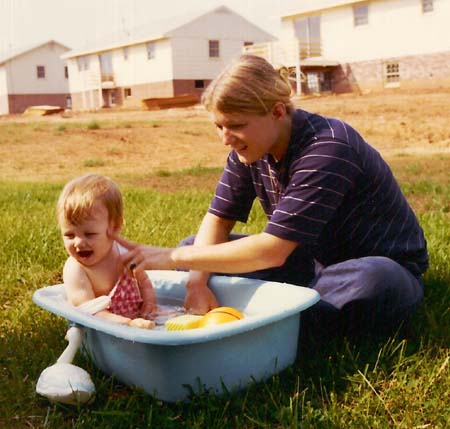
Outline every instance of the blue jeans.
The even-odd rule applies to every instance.
[[[321,297],[319,303],[306,310],[302,315],[306,331],[328,337],[344,334],[358,336],[370,333],[389,333],[394,331],[416,311],[423,297],[423,284],[421,279],[415,277],[405,268],[396,262],[386,257],[378,256],[369,256],[345,261],[326,267],[317,267],[315,278],[307,285],[318,291]]]
[[[414,313],[423,298],[423,284],[421,279],[416,277],[400,264],[386,257],[378,256],[371,256],[348,260],[325,267],[316,262],[299,247],[289,257],[283,266],[247,273],[237,273],[233,275],[264,280],[281,282],[310,287],[319,292],[321,299],[317,304],[302,312],[302,332],[326,339],[342,335],[358,336],[368,333],[382,333],[394,330]],[[195,237],[191,236],[181,242],[180,245],[192,244]],[[229,239],[241,239],[244,235],[232,234]]]

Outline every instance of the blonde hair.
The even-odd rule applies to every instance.
[[[276,102],[281,102],[285,104],[288,113],[293,113],[293,105],[291,99],[292,87],[289,81],[289,70],[285,67],[276,69],[263,58],[252,55],[242,55],[227,67],[211,82],[202,95],[202,103],[209,112],[217,110],[224,113],[241,113],[254,114],[263,116],[269,112]]]
[[[123,220],[123,202],[121,193],[117,185],[110,178],[96,174],[89,174],[74,179],[66,184],[61,193],[57,203],[57,213],[59,222],[66,221],[72,224],[77,225],[89,217],[95,202],[99,201],[103,203],[108,213],[108,220],[116,227],[122,226]]]

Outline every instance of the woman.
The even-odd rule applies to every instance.
[[[374,330],[384,327],[397,325],[415,310],[423,295],[422,276],[428,265],[426,242],[416,217],[403,195],[388,166],[381,157],[353,128],[341,121],[294,109],[291,100],[291,87],[286,69],[276,70],[262,58],[244,54],[223,71],[205,90],[202,101],[225,144],[231,149],[226,165],[210,207],[202,222],[193,246],[185,246],[174,249],[143,246],[119,239],[130,251],[124,259],[124,264],[135,263],[138,270],[153,269],[190,269],[185,305],[191,312],[204,313],[218,304],[206,284],[211,272],[243,275],[310,286],[320,293],[321,301],[304,314],[308,324],[328,335],[343,330],[348,333]],[[244,237],[230,235],[236,221],[246,221],[255,197],[259,199],[269,221],[262,233]]]

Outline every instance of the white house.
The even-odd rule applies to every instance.
[[[172,18],[149,23],[145,29],[115,41],[112,40],[69,52],[61,57],[67,60],[69,72],[69,82],[73,108],[79,110],[94,109],[116,105],[123,106],[139,105],[142,99],[164,97],[174,97],[186,94],[195,94],[199,96],[205,87],[234,56],[242,53],[243,46],[255,43],[267,42],[275,38],[225,6],[220,6],[208,12],[192,17]]]
[[[69,96],[68,73],[65,63],[60,56],[69,50],[69,48],[53,40],[41,44],[12,52],[0,57],[0,114],[22,113],[28,107],[34,105],[48,105],[66,107],[70,100]]]
[[[428,86],[448,86],[450,82],[450,0],[367,0],[363,1],[329,0],[302,0],[296,9],[281,17],[282,31],[280,40],[272,43],[247,47],[246,51],[262,55],[271,61],[291,67],[295,76],[301,68],[303,84],[298,86],[298,92],[317,92],[330,90],[336,92],[397,86],[407,87]]]

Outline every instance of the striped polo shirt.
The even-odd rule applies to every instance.
[[[298,109],[293,116],[293,125],[289,145],[284,158],[277,163],[270,154],[251,164],[242,164],[233,150],[229,156],[208,212],[223,218],[246,222],[254,200],[258,198],[268,219],[265,232],[287,240],[296,241],[313,257],[325,266],[350,259],[368,256],[386,256],[396,261],[418,276],[424,272],[429,264],[424,234],[413,211],[406,200],[389,167],[376,150],[372,147],[349,125],[339,120],[324,117]]]

